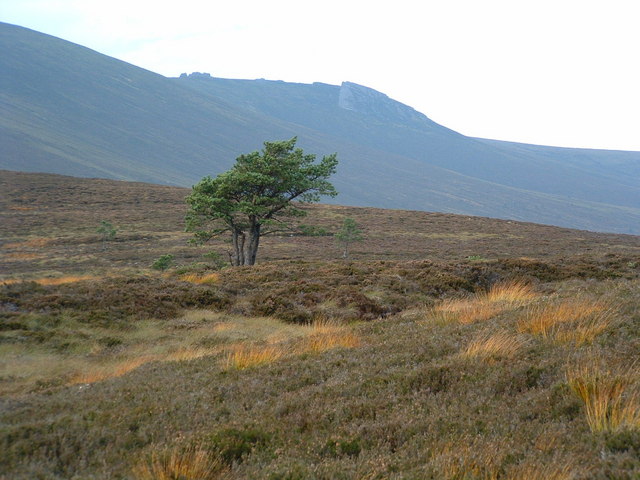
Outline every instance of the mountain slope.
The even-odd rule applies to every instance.
[[[309,127],[338,138],[354,140],[380,150],[420,160],[425,163],[486,181],[512,187],[585,200],[634,207],[640,206],[640,190],[636,187],[640,178],[640,152],[626,152],[638,167],[633,177],[607,169],[611,152],[594,150],[577,150],[581,156],[589,159],[592,155],[604,163],[604,169],[595,169],[587,162],[567,162],[564,153],[575,149],[556,149],[546,146],[545,154],[534,146],[469,138],[435,123],[422,114],[371,89],[345,81],[340,87],[320,84],[306,85],[279,82],[219,79],[200,74],[180,77],[180,82],[224,99],[239,107],[246,108],[286,121]]]
[[[433,122],[424,115],[373,90],[348,82],[338,86],[315,83],[308,85],[260,80],[220,80],[202,74],[170,79],[59,39],[16,26],[0,23],[0,45],[4,52],[0,59],[0,168],[120,179],[189,186],[204,175],[224,172],[239,154],[261,148],[262,141],[298,137],[301,148],[320,155],[338,151],[340,166],[334,182],[340,193],[336,203],[382,207],[429,210],[524,220],[601,231],[640,233],[639,153],[581,152],[578,157],[564,150],[488,141],[466,137]]]

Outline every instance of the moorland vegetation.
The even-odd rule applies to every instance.
[[[632,479],[640,476],[640,378],[637,364],[640,342],[640,238],[465,216],[320,205],[312,205],[302,233],[264,238],[260,262],[253,267],[224,268],[228,243],[218,238],[206,246],[189,246],[183,227],[185,188],[1,171],[0,221],[3,227],[0,266],[0,472],[5,478],[240,479]],[[334,236],[349,217],[363,230],[363,241],[352,244],[346,261]],[[161,272],[150,267],[161,255],[173,255],[173,264]],[[117,233],[106,241],[98,230],[102,219],[117,227]]]

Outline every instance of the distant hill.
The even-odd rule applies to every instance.
[[[0,168],[21,171],[35,171],[189,186],[208,173],[214,175],[227,169],[239,154],[261,148],[262,141],[298,137],[301,148],[319,155],[337,152],[340,164],[334,183],[340,192],[337,204],[439,211],[528,221],[600,231],[640,234],[640,153],[543,147],[465,137],[430,120],[427,116],[372,89],[348,82],[338,86],[323,84],[299,84],[262,80],[229,80],[198,74],[167,78],[60,39],[12,25],[0,23]]]

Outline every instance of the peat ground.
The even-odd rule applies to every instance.
[[[288,235],[264,239],[255,268],[224,268],[202,255],[214,251],[224,257],[227,246],[221,239],[206,247],[191,247],[183,230],[185,188],[2,171],[0,183],[0,478],[242,479],[634,479],[640,474],[640,377],[636,361],[640,352],[640,238],[457,215],[320,205],[312,206],[303,222],[333,233],[347,216],[354,218],[366,234],[347,262],[331,236]],[[114,240],[104,243],[96,230],[104,219],[119,229]],[[174,265],[162,274],[150,268],[152,262],[165,253],[174,255]]]

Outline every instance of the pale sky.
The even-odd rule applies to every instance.
[[[636,0],[387,0],[326,0],[310,2],[297,0],[0,0],[0,20],[50,34],[169,77],[198,71],[225,78],[261,78],[308,83],[317,81],[338,85],[345,80],[371,87],[424,113],[434,121],[466,135],[548,145],[640,151],[640,3]]]

